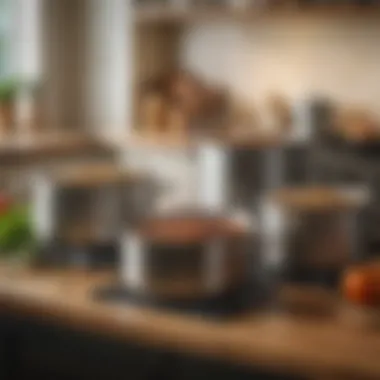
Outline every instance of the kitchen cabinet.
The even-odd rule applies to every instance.
[[[39,379],[97,379],[122,380],[127,376],[134,379],[149,379],[149,371],[153,371],[161,358],[161,354],[145,351],[139,348],[101,340],[89,335],[84,335],[71,331],[61,329],[41,323],[20,319],[16,321],[10,316],[1,316],[0,321],[0,369],[1,379],[6,380],[38,378]]]
[[[118,342],[97,337],[96,335],[84,334],[35,321],[23,319],[15,319],[11,316],[1,316],[0,321],[0,375],[2,380],[27,380],[34,378],[41,380],[55,379],[60,380],[90,379],[103,380],[123,380],[127,378],[135,380],[189,380],[196,379],[203,380],[217,378],[221,380],[289,380],[297,380],[298,378],[269,374],[242,367],[226,365],[221,362],[213,361],[140,347],[136,345]]]
[[[127,374],[129,367],[131,374],[141,361],[153,378],[175,379],[210,378],[233,379],[288,379],[283,374],[293,375],[295,379],[335,377],[346,379],[378,379],[380,372],[378,357],[380,346],[380,336],[377,331],[349,326],[353,322],[341,320],[355,311],[337,295],[303,288],[284,289],[286,302],[314,298],[317,305],[333,305],[337,313],[326,315],[320,319],[313,316],[309,318],[273,310],[252,310],[227,320],[206,318],[168,311],[164,309],[102,302],[95,302],[91,295],[93,290],[113,281],[115,274],[109,271],[93,272],[62,270],[44,270],[30,269],[9,275],[2,271],[0,278],[0,324],[2,334],[0,342],[7,359],[5,369],[20,371],[27,367],[30,374],[55,371],[62,379],[77,378],[73,370],[62,374],[64,370],[91,363],[90,367],[101,373],[106,368],[115,369],[115,377],[120,373]],[[38,362],[26,358],[41,351]],[[79,368],[79,372],[85,379],[88,375],[87,368]],[[277,376],[261,376],[261,372],[277,372]],[[67,362],[62,366],[50,365],[54,360]],[[45,351],[50,363],[44,364]],[[7,377],[12,380],[18,377]]]

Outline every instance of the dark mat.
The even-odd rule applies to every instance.
[[[181,300],[163,299],[139,295],[120,284],[111,284],[95,289],[93,294],[96,299],[102,302],[124,303],[129,304],[155,307],[160,309],[164,309],[215,318],[223,318],[230,317],[248,310],[254,308],[264,307],[268,300],[268,293],[263,285],[258,283],[248,283],[223,294],[216,296],[193,299],[194,300]]]

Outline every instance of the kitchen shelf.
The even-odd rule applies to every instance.
[[[155,23],[181,23],[216,20],[218,21],[223,20],[237,20],[246,18],[250,18],[263,12],[265,10],[258,10],[247,12],[243,12],[238,10],[212,9],[196,9],[182,10],[172,9],[169,7],[152,8],[146,7],[136,10],[136,15],[137,21],[144,24]]]
[[[112,149],[104,144],[102,141],[86,134],[54,133],[38,133],[28,136],[18,136],[4,137],[0,138],[0,168],[12,164],[18,165],[22,163],[29,164],[34,163],[37,159],[41,161],[61,157],[74,157],[95,154],[93,155],[110,156],[114,154]]]
[[[347,4],[329,5],[298,5],[296,0],[268,1],[267,6],[254,6],[239,8],[227,5],[203,6],[195,5],[183,8],[179,6],[169,4],[165,5],[134,5],[135,35],[134,39],[135,59],[134,85],[133,124],[140,125],[139,114],[140,90],[143,84],[166,75],[169,71],[181,66],[181,47],[186,37],[186,27],[194,23],[230,22],[245,26],[274,19],[283,18],[307,23],[310,19],[317,18],[338,20],[343,19],[361,19],[378,21],[380,17],[380,2],[376,5],[351,5]]]
[[[185,135],[174,135],[170,133],[153,133],[149,134],[145,133],[133,132],[129,133],[124,136],[119,136],[112,141],[109,141],[110,146],[120,148],[128,148],[173,149],[190,149],[199,146],[201,140],[192,138]],[[241,136],[235,135],[214,137],[210,136],[202,141],[222,146],[243,149],[258,149],[275,148],[281,146],[287,146],[296,145],[290,140],[285,138],[285,136],[279,133],[254,133]],[[136,131],[140,130],[137,126]]]
[[[379,5],[319,5],[297,6],[281,6],[251,7],[247,9],[237,9],[225,7],[204,8],[194,7],[189,7],[189,9],[179,9],[169,6],[144,6],[136,7],[136,21],[143,24],[166,23],[182,23],[208,21],[251,21],[259,17],[266,16],[282,16],[307,17],[311,16],[338,17],[376,17],[380,16],[380,2]]]

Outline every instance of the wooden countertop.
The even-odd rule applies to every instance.
[[[0,271],[0,310],[63,325],[70,328],[96,333],[117,339],[131,340],[157,348],[164,348],[247,365],[260,366],[272,370],[323,378],[330,377],[336,379],[380,379],[380,330],[370,330],[345,323],[338,317],[339,313],[324,319],[314,319],[282,313],[251,312],[227,321],[206,320],[199,317],[133,306],[100,303],[91,298],[91,291],[97,286],[112,280],[114,275],[107,273],[87,273],[83,272],[22,270],[12,273],[2,267]],[[344,307],[334,296],[330,301],[340,309]]]

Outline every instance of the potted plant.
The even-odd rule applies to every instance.
[[[15,100],[18,92],[19,86],[18,81],[14,78],[9,78],[0,80],[0,126],[1,132],[9,132],[14,125],[15,121]]]
[[[0,258],[10,264],[15,264],[20,265],[29,264],[34,252],[35,246],[29,209],[27,206],[15,203],[11,198],[3,194],[0,194]]]

